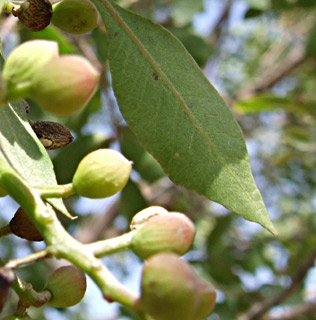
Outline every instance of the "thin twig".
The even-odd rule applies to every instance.
[[[262,303],[259,305],[255,306],[246,314],[238,318],[240,320],[257,320],[262,319],[263,316],[272,308],[279,305],[289,297],[294,292],[295,292],[305,277],[309,269],[314,266],[314,264],[316,257],[316,248],[300,267],[296,273],[292,276],[291,280],[291,285],[284,289],[279,295],[272,299]]]

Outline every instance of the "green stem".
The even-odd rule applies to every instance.
[[[65,198],[75,194],[75,192],[73,188],[73,184],[71,183],[68,184],[55,186],[48,187],[44,187],[38,188],[39,191],[42,198],[46,199],[47,198]]]
[[[19,312],[21,313],[25,312],[26,308],[31,307],[29,306],[39,307],[47,303],[51,298],[51,292],[47,291],[38,292],[34,290],[31,284],[24,282],[21,278],[16,275],[15,279],[12,285],[13,290],[14,290],[19,297],[20,300],[19,305]]]
[[[29,264],[42,260],[51,256],[51,255],[47,249],[34,253],[22,258],[12,260],[8,262],[5,266],[5,268],[10,269],[14,269],[23,265]]]
[[[1,228],[0,229],[0,238],[1,238],[10,234],[12,234],[12,232],[10,226],[11,225],[6,225],[8,226],[5,226]]]
[[[136,231],[131,231],[131,232],[121,235],[121,236],[110,239],[100,241],[85,245],[85,247],[89,250],[93,252],[96,257],[100,257],[114,253],[118,251],[127,249],[130,247],[133,236],[135,232]]]

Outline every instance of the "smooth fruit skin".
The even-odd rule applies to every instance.
[[[150,315],[156,320],[201,320],[210,315],[214,307],[216,298],[216,293],[212,286],[206,282],[198,278],[190,265],[184,260],[180,259],[178,255],[171,253],[161,253],[151,257],[144,266],[142,274],[141,287],[141,296],[139,300],[139,304],[142,310]]]
[[[14,49],[10,54],[5,62],[3,70],[3,79],[6,84],[7,89],[7,100],[16,100],[27,97],[31,88],[31,83],[36,73],[42,73],[41,68],[52,59],[58,57],[58,45],[56,42],[44,40],[35,40],[31,41],[25,42]]]
[[[134,253],[139,257],[143,259],[146,259],[160,252],[173,252],[183,256],[190,248],[193,242],[195,234],[195,229],[194,225],[188,217],[183,214],[174,212],[171,212],[166,214],[152,216],[143,227],[137,230],[132,240],[131,247]]]
[[[142,272],[140,305],[143,311],[149,314],[156,320],[193,320],[196,302],[195,293],[195,280],[196,276],[191,268],[185,261],[180,259],[177,255],[170,253],[161,253],[150,258],[145,265]]]
[[[103,198],[111,196],[119,192],[124,188],[129,178],[131,171],[131,162],[126,159],[122,154],[114,150],[108,149],[100,149],[90,153],[81,160],[75,173],[73,179],[73,186],[76,193],[82,196],[90,198]]]
[[[82,299],[85,293],[86,289],[86,279],[85,275],[81,270],[74,266],[73,265],[61,267],[54,271],[52,275],[50,276],[44,290],[48,290],[52,294],[52,298],[48,301],[48,305],[58,308],[65,308],[70,307],[79,303]]]
[[[52,22],[54,25],[62,30],[72,34],[80,34],[88,32],[92,30],[97,26],[98,14],[96,9],[90,1],[86,0],[64,0],[54,5],[53,9],[54,11]]]
[[[39,105],[43,109],[58,116],[62,116],[67,117],[83,109],[87,104],[97,89],[99,80],[99,74],[86,58],[75,55],[64,55],[49,61],[34,77],[32,84],[32,92],[31,96]]]

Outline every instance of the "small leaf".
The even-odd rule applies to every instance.
[[[276,233],[254,181],[250,167],[248,154],[242,133],[230,110],[180,42],[165,29],[153,22],[121,8],[109,0],[98,1],[93,0],[99,11],[108,32],[109,56],[114,91],[122,113],[129,126],[149,152],[157,159],[171,179],[176,183],[206,196],[248,219],[259,223],[274,234]]]
[[[11,105],[7,105],[0,109],[0,148],[6,159],[15,171],[28,182],[30,186],[34,187],[53,186],[57,185],[52,163],[45,149],[36,136],[28,122],[26,116],[25,107],[24,103],[20,102]],[[61,199],[48,199],[49,202],[58,210],[70,218],[72,218],[68,212]]]

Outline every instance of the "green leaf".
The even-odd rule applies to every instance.
[[[243,101],[237,102],[234,107],[237,112],[246,114],[257,113],[267,111],[274,111],[278,109],[289,109],[293,107],[293,102],[290,98],[279,97],[272,94],[265,94],[263,95],[259,95]]]
[[[153,183],[165,176],[165,175],[161,167],[157,162],[137,141],[135,135],[131,131],[126,128],[122,132],[121,147],[121,151],[126,157],[128,159],[133,162],[133,169],[137,171],[141,175],[143,179],[147,180],[149,182]]]
[[[44,186],[53,186],[57,185],[52,163],[46,151],[37,138],[26,118],[25,104],[21,102],[10,105],[6,105],[0,109],[0,147],[4,156],[13,169],[22,177],[27,181],[29,185],[33,187]],[[71,218],[71,217],[61,199],[48,199],[49,202],[58,210],[67,216]]]
[[[171,179],[176,183],[196,191],[221,204],[249,220],[257,222],[273,233],[276,234],[252,175],[246,145],[241,131],[231,112],[222,99],[180,42],[166,30],[157,24],[119,7],[109,0],[92,0],[99,11],[108,32],[109,57],[114,91],[122,113],[129,126],[149,152],[157,159]]]

